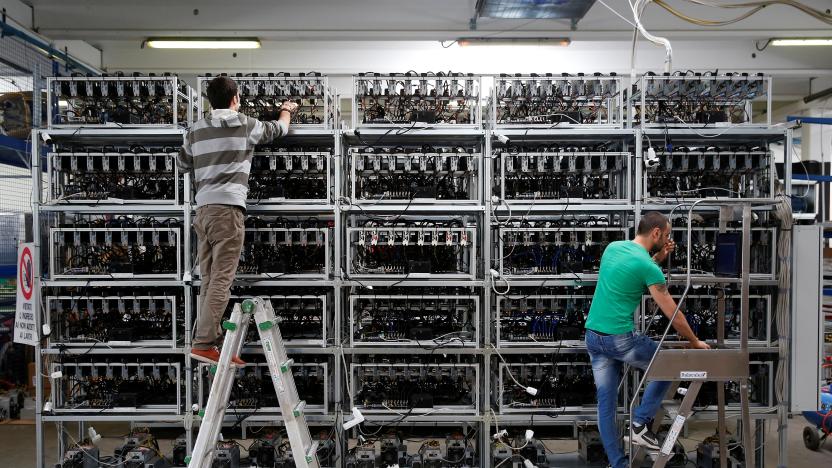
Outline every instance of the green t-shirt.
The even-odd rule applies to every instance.
[[[634,313],[640,302],[646,287],[665,283],[665,276],[644,247],[632,241],[617,241],[609,244],[602,255],[599,276],[585,328],[608,334],[622,334],[634,331]]]

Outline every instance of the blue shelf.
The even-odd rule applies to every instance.
[[[0,265],[0,278],[13,278],[17,275],[16,265],[13,264],[9,265]]]
[[[8,135],[0,135],[0,164],[10,165],[15,167],[28,168],[28,162],[30,161],[31,147],[30,141],[7,136]],[[41,166],[45,172],[46,168],[46,148],[42,148],[42,156]]]

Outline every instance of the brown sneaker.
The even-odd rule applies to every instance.
[[[192,349],[190,355],[192,359],[209,364],[217,364],[220,356],[220,351],[218,347],[215,346],[207,349]],[[243,367],[246,363],[236,356],[231,359],[233,365],[237,367]]]

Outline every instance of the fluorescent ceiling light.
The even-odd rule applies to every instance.
[[[772,46],[832,46],[832,38],[815,38],[807,37],[805,38],[773,38],[770,40]]]
[[[256,38],[148,38],[143,44],[151,48],[170,49],[255,49],[260,47],[260,41]]]
[[[472,46],[497,45],[513,45],[526,46],[530,45],[547,46],[568,46],[572,41],[568,38],[507,38],[485,37],[474,37],[470,38],[459,38],[457,41],[459,45],[463,47]]]

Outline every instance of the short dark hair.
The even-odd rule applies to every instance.
[[[212,108],[217,109],[226,109],[230,107],[233,97],[237,95],[238,89],[236,82],[226,76],[218,76],[210,81],[206,90],[208,99]]]
[[[637,232],[638,235],[645,235],[650,233],[653,229],[657,228],[664,230],[669,224],[668,218],[664,215],[656,211],[652,211],[643,215],[638,225]]]

